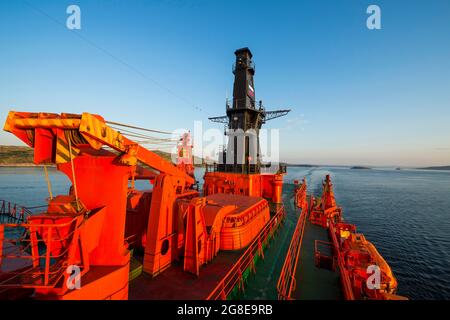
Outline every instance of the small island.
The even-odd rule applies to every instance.
[[[354,166],[349,168],[351,169],[366,170],[368,170],[372,168],[361,166]]]
[[[304,164],[294,164],[286,163],[283,165],[286,165],[288,167],[304,167],[309,168],[318,167],[318,165]]]
[[[446,166],[434,166],[428,167],[418,168],[416,169],[427,170],[450,170],[450,165]]]

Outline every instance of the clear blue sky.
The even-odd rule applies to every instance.
[[[233,76],[231,72],[235,49],[247,46],[253,51],[256,68],[255,86],[257,99],[262,99],[268,109],[289,107],[293,109],[288,117],[271,121],[268,127],[281,129],[281,160],[304,163],[332,164],[403,165],[450,165],[450,1],[356,1],[175,1],[97,1],[68,1],[0,0],[0,123],[4,121],[8,110],[80,113],[84,111],[101,114],[107,119],[167,130],[183,127],[192,128],[194,120],[202,120],[207,127],[206,117],[224,114],[225,95],[232,92]],[[380,5],[382,13],[382,30],[366,29],[366,8],[371,4]],[[81,30],[74,32],[66,28],[66,7],[75,3],[81,7]],[[18,140],[10,134],[1,132],[0,144],[19,144]]]

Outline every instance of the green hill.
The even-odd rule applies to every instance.
[[[33,165],[33,149],[25,146],[0,146],[0,165]]]
[[[25,146],[4,146],[0,145],[0,166],[30,166],[34,165],[33,160],[33,149],[29,147]],[[171,162],[171,155],[170,153],[158,150],[153,150],[153,152],[165,159]]]

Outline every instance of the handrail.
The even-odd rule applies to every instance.
[[[59,223],[15,223],[0,224],[0,266],[4,269],[0,283],[0,288],[52,288],[64,276],[67,267],[70,262],[70,250],[72,241],[78,237],[79,233],[79,228],[83,221],[83,216],[79,215],[74,217],[62,217],[43,216],[44,219],[53,219],[67,218],[70,220]],[[12,267],[15,269],[7,270]],[[21,232],[14,232],[18,230]]]
[[[21,206],[15,203],[11,203],[10,201],[0,199],[0,222],[3,222],[5,217],[8,223],[13,222],[11,221],[18,222],[25,222],[28,217],[28,216],[32,215],[32,211],[27,208],[28,207]]]
[[[276,229],[284,218],[285,212],[284,207],[280,206],[277,210],[276,214],[272,217],[268,224],[262,229],[258,235],[252,242],[239,259],[228,272],[219,282],[206,299],[209,300],[225,300],[237,284],[242,289],[244,285],[244,280],[242,277],[242,273],[250,267],[250,268],[254,269],[253,260],[256,255],[263,256],[262,246],[264,242]]]
[[[355,300],[350,279],[348,273],[346,272],[344,259],[342,255],[341,250],[339,250],[339,243],[336,236],[336,232],[334,227],[334,223],[330,223],[329,228],[333,242],[334,247],[336,251],[337,259],[340,273],[341,277],[341,281],[343,286],[344,292],[344,296],[346,300]]]
[[[293,292],[296,286],[296,280],[295,276],[298,264],[298,261],[302,244],[303,236],[308,213],[308,206],[306,198],[307,187],[306,186],[305,179],[302,185],[295,190],[294,199],[297,207],[302,207],[301,213],[296,225],[286,256],[277,284],[278,300],[290,300]]]
[[[305,210],[302,210],[302,212],[295,229],[286,257],[277,285],[278,299],[281,300],[290,300],[292,294],[295,289],[296,284],[296,280],[295,276],[298,264],[303,237],[306,218],[307,214]]]

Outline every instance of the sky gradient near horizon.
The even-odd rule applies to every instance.
[[[291,113],[286,117],[268,122],[267,128],[280,128],[280,160],[299,163],[349,165],[400,166],[450,165],[450,0],[418,1],[362,1],[356,0],[330,1],[239,1],[233,0],[99,1],[0,0],[0,121],[2,126],[9,110],[80,113],[85,112],[97,113],[109,120],[165,130],[184,128],[192,129],[196,120],[201,120],[205,128],[222,126],[209,123],[206,118],[225,114],[225,97],[232,94],[233,77],[231,70],[235,49],[247,46],[252,50],[256,67],[255,83],[256,97],[263,100],[267,109],[292,108]],[[66,28],[67,8],[71,3],[81,7],[81,30],[72,31]],[[367,8],[370,4],[380,5],[382,30],[366,29]],[[12,134],[1,131],[0,144],[21,144]]]

